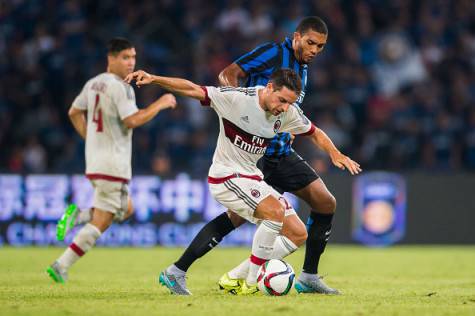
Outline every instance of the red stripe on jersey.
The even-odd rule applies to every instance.
[[[307,136],[311,135],[315,132],[316,128],[314,124],[312,124],[310,130],[304,133],[300,134],[296,134],[294,135],[303,136]]]
[[[267,259],[263,259],[255,256],[253,255],[251,255],[250,258],[251,263],[255,264],[256,265],[260,266],[266,262],[267,261],[268,261]]]
[[[232,175],[224,177],[218,177],[220,178],[212,177],[208,176],[208,183],[213,184],[219,184],[223,183],[228,180],[235,178],[244,178],[258,181],[262,181],[262,179],[260,176],[254,175],[234,174],[232,174]]]
[[[85,253],[81,248],[74,243],[73,243],[69,246],[78,256],[82,257]]]
[[[205,93],[205,99],[200,101],[201,105],[204,106],[210,106],[211,101],[208,94],[207,88],[205,86],[201,86],[201,88]]]
[[[231,140],[234,145],[237,134],[242,140],[250,145],[261,148],[266,148],[272,139],[270,138],[266,138],[251,134],[245,131],[230,121],[224,118],[222,118],[224,130],[225,130],[225,135]]]
[[[86,174],[86,177],[91,180],[104,180],[108,181],[117,182],[127,183],[130,181],[127,179],[118,177],[102,174]]]

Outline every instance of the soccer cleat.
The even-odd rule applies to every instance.
[[[298,293],[314,293],[334,295],[339,295],[340,293],[338,290],[331,288],[323,282],[323,280],[321,276],[316,275],[316,276],[313,280],[309,281],[303,281],[299,278],[295,283],[294,287]]]
[[[228,273],[226,273],[218,280],[218,285],[220,289],[225,291],[226,292],[235,295],[239,293],[241,289],[241,287],[244,281],[243,279],[236,279],[230,278]]]
[[[258,293],[259,291],[257,284],[249,286],[246,281],[243,281],[242,284],[240,291],[236,294],[241,295],[252,295]]]
[[[47,268],[46,271],[53,281],[57,283],[61,283],[63,284],[67,281],[68,277],[68,275],[66,271],[61,269],[58,262],[56,260],[52,265]]]
[[[59,241],[63,241],[68,231],[74,227],[75,223],[77,217],[79,212],[79,208],[74,204],[70,204],[66,209],[65,212],[61,218],[57,223],[56,232],[58,242]]]
[[[159,283],[164,286],[168,288],[170,290],[171,294],[182,295],[191,295],[191,292],[187,289],[185,275],[181,276],[177,276],[169,273],[165,270],[160,273],[159,278]]]

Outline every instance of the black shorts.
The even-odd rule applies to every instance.
[[[293,192],[301,189],[305,187],[315,180],[317,180],[319,177],[315,170],[300,156],[294,151],[293,149],[289,155],[279,158],[269,158],[265,156],[260,159],[257,164],[258,168],[263,172],[265,182],[270,185],[281,194],[285,192]]]

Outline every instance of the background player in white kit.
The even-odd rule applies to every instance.
[[[283,257],[294,249],[281,249],[276,256],[275,249],[275,242],[286,223],[293,221],[292,227],[300,228],[305,232],[305,227],[285,198],[262,180],[263,176],[255,164],[263,155],[272,137],[278,132],[289,132],[293,134],[315,136],[315,127],[293,104],[300,93],[301,81],[298,75],[291,69],[280,69],[272,75],[266,87],[241,88],[227,87],[201,87],[187,80],[150,75],[140,70],[127,76],[126,81],[130,83],[135,78],[138,86],[153,83],[173,92],[200,100],[203,105],[211,106],[220,118],[220,132],[208,178],[210,190],[214,198],[224,206],[251,222],[260,223],[254,236],[248,276],[241,289],[241,294],[251,294],[257,292],[256,277],[259,266],[272,257]],[[184,275],[180,276],[178,271],[170,272],[168,268],[160,274],[160,282],[176,294],[187,295],[191,294],[186,287]],[[358,164],[342,154],[339,160],[342,168],[347,168],[353,175],[361,171]]]
[[[127,40],[122,38],[113,38],[108,45],[108,59],[107,72],[98,75],[87,82],[81,92],[74,101],[69,111],[70,118],[77,132],[85,139],[86,147],[86,175],[90,180],[94,188],[93,211],[84,211],[78,216],[78,209],[64,217],[66,221],[64,235],[74,224],[87,223],[77,234],[68,248],[52,265],[47,268],[47,272],[55,282],[64,283],[67,279],[67,271],[75,262],[94,246],[95,242],[114,220],[122,221],[133,213],[133,207],[128,195],[128,183],[131,178],[131,167],[132,133],[133,129],[146,123],[155,117],[163,109],[176,107],[176,98],[171,94],[166,94],[161,97],[144,109],[137,109],[134,91],[131,86],[122,80],[135,69],[136,57],[135,47]]]

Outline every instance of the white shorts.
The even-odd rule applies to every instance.
[[[288,201],[278,192],[265,182],[240,177],[227,180],[222,183],[215,184],[209,183],[210,192],[215,199],[221,204],[238,215],[252,223],[258,224],[263,220],[254,217],[254,213],[259,203],[267,197],[271,195],[278,199],[283,205],[285,209],[285,216],[296,215],[295,211]]]
[[[106,180],[95,179],[91,180],[94,190],[93,207],[114,214],[114,219],[118,220],[122,220],[127,212],[128,206],[128,196],[129,198],[128,186],[126,183]]]

